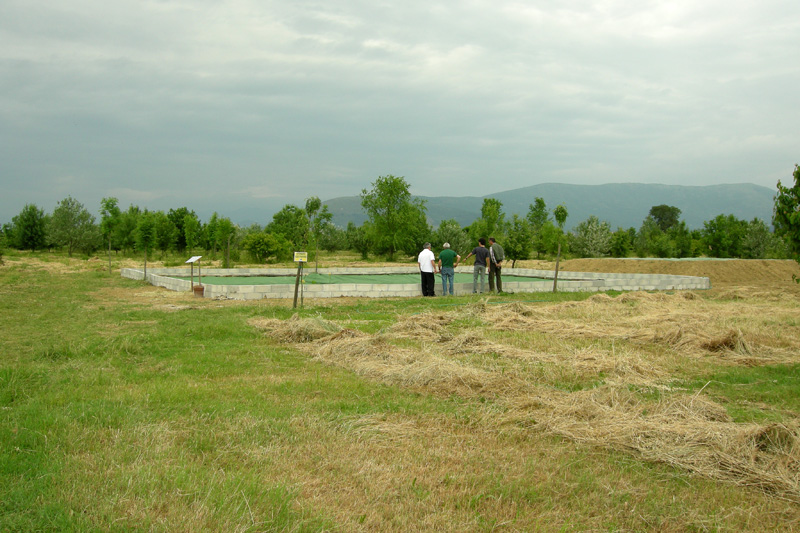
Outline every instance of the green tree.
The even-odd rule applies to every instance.
[[[657,255],[656,250],[657,246],[655,242],[663,236],[663,232],[656,221],[652,216],[648,215],[643,221],[642,225],[636,235],[634,243],[635,250],[638,257],[652,257]]]
[[[68,257],[77,249],[90,253],[98,246],[101,237],[93,215],[78,201],[70,196],[60,201],[53,213],[49,225],[49,236],[54,245],[67,247]]]
[[[498,241],[505,240],[505,235],[508,225],[505,219],[505,215],[502,210],[502,202],[493,198],[484,198],[481,209],[481,216],[472,223],[469,232],[473,241],[477,241],[480,237],[495,237]]]
[[[197,216],[194,211],[190,211],[187,207],[181,207],[177,209],[170,209],[167,215],[170,220],[176,228],[175,233],[175,248],[180,253],[184,253],[187,247],[185,231],[184,226],[187,214],[197,218]]]
[[[511,221],[504,243],[504,249],[506,258],[512,260],[512,268],[514,268],[518,260],[525,260],[529,258],[533,250],[533,233],[528,219],[514,214]]]
[[[369,229],[369,236],[376,252],[385,253],[390,261],[394,259],[395,254],[399,251],[413,250],[423,244],[417,242],[421,229],[417,226],[423,221],[426,229],[424,201],[412,198],[409,189],[409,185],[404,178],[388,175],[378,177],[370,190],[363,189],[361,195],[361,204],[369,218],[369,224],[364,229]]]
[[[775,198],[775,202],[773,218],[773,223],[776,229],[776,234],[782,237],[786,242],[793,259],[800,264],[800,166],[795,165],[793,176],[794,183],[791,187],[783,186],[780,180],[777,185],[778,192]],[[800,277],[794,277],[795,281],[800,282]]]
[[[281,210],[274,214],[272,220],[264,230],[270,233],[280,236],[291,244],[295,251],[304,251],[308,243],[309,227],[309,220],[305,210],[293,205],[287,204]]]
[[[279,261],[291,258],[292,244],[280,235],[276,235],[266,232],[250,233],[243,239],[242,246],[252,257],[256,263],[264,263],[271,258]]]
[[[681,210],[677,207],[664,204],[656,206],[652,206],[649,212],[649,216],[651,216],[659,227],[662,232],[666,232],[678,224],[681,214]]]
[[[592,215],[585,221],[579,223],[575,231],[574,244],[572,250],[581,257],[595,258],[607,256],[611,250],[612,236],[609,224],[606,222],[601,222],[596,216]]]
[[[46,219],[44,211],[40,208],[33,204],[26,204],[18,215],[12,218],[14,248],[35,251],[44,247],[46,242]]]
[[[226,217],[219,217],[217,223],[214,239],[221,249],[224,249],[225,253],[224,252],[223,268],[230,268],[230,260],[231,245],[233,240],[236,235],[237,229],[230,219]]]
[[[114,230],[115,236],[115,241],[124,251],[129,252],[136,248],[135,236],[141,209],[137,206],[130,205],[128,209],[122,213],[119,222]]]
[[[712,257],[725,258],[741,257],[742,241],[746,229],[747,223],[738,219],[733,215],[725,215],[721,214],[711,220],[704,222],[704,228],[701,230],[703,241],[707,248],[708,255]]]
[[[629,231],[619,227],[611,236],[610,251],[611,256],[617,258],[625,258],[629,256],[632,249],[632,240]]]
[[[320,199],[315,196],[306,199],[305,209],[307,217],[309,221],[311,241],[313,241],[315,266],[318,270],[318,250],[321,237],[327,226],[331,226],[332,215],[328,210],[328,206],[322,204]]]
[[[553,211],[554,217],[559,227],[563,233],[565,223],[568,217],[568,212],[566,206],[560,203]]]
[[[442,245],[446,242],[450,244],[452,250],[464,257],[474,245],[471,239],[458,222],[454,219],[448,219],[440,222],[439,226],[433,234],[431,241],[436,249],[441,249]]]
[[[101,200],[101,221],[100,228],[102,237],[108,244],[108,261],[109,275],[111,272],[111,260],[112,240],[115,235],[116,227],[120,224],[122,215],[121,211],[118,205],[118,199],[114,197],[106,197]]]
[[[190,255],[197,248],[200,243],[202,236],[202,230],[200,222],[198,218],[192,214],[186,214],[184,218],[183,228],[186,248]]]
[[[763,259],[767,257],[768,252],[773,246],[772,242],[774,237],[772,233],[764,222],[757,218],[755,218],[748,223],[743,236],[741,248],[742,248],[742,257],[746,259]]]
[[[349,249],[360,253],[362,259],[367,259],[371,245],[367,228],[363,226],[356,226],[352,221],[349,222],[345,231],[347,242]]]
[[[536,251],[537,258],[541,257],[541,254],[547,252],[546,232],[544,230],[545,225],[550,221],[550,216],[544,199],[536,196],[534,204],[529,204],[529,210],[526,217],[531,227],[533,243],[533,250]]]
[[[177,238],[179,230],[175,225],[170,217],[162,211],[157,211],[152,213],[155,225],[156,237],[155,247],[161,251],[162,259],[166,253],[173,248],[177,248]],[[185,249],[185,239],[184,241],[184,251]]]
[[[156,225],[156,220],[153,214],[146,210],[138,216],[137,225],[134,233],[137,250],[144,253],[144,274],[146,279],[147,273],[147,262],[149,253],[155,248],[157,240]]]

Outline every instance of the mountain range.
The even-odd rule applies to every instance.
[[[690,229],[701,229],[704,222],[711,220],[721,214],[734,216],[747,221],[758,218],[771,225],[776,190],[753,184],[730,184],[703,186],[690,186],[634,183],[617,183],[598,185],[584,185],[545,183],[483,196],[445,197],[416,197],[425,201],[428,221],[435,229],[442,220],[455,219],[464,227],[479,217],[484,198],[494,198],[501,202],[508,221],[514,213],[524,217],[537,196],[543,198],[550,212],[561,203],[567,208],[569,215],[565,227],[569,230],[593,215],[608,223],[613,231],[619,228],[639,228],[653,206],[665,204],[681,209],[681,217]],[[325,201],[336,225],[344,227],[350,222],[360,225],[369,218],[361,206],[361,196],[336,197]]]

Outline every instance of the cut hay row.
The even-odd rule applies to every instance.
[[[739,328],[731,328],[725,317],[702,321],[692,306],[709,305],[695,297],[640,294],[632,294],[626,300],[598,295],[586,301],[558,304],[545,308],[516,304],[490,306],[482,302],[451,311],[402,317],[385,331],[371,336],[321,319],[255,320],[251,323],[279,341],[291,343],[320,361],[345,368],[373,380],[439,395],[490,398],[503,415],[492,414],[479,423],[497,430],[541,431],[595,446],[632,453],[645,460],[667,464],[713,479],[755,488],[794,502],[800,502],[800,435],[797,424],[736,424],[722,407],[700,392],[690,397],[670,389],[668,367],[649,352],[636,347],[652,344],[665,346],[682,357],[721,357],[735,364],[760,364],[782,358],[796,362],[796,354],[762,332],[755,343]],[[584,338],[613,341],[604,347],[596,343],[577,347],[566,340],[549,344],[549,351],[486,337],[498,329],[523,335],[534,334],[557,339]],[[602,384],[590,390],[566,391],[553,387],[561,368],[586,376],[603,376]],[[479,318],[487,327],[460,331],[453,330],[455,321]],[[662,390],[660,402],[643,400],[631,387]],[[671,320],[664,320],[663,302],[677,300]],[[615,317],[622,323],[606,330]],[[587,324],[590,317],[599,323]]]

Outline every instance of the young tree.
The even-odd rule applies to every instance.
[[[139,215],[135,232],[135,240],[137,249],[144,253],[144,275],[146,280],[147,270],[147,261],[149,252],[153,250],[156,245],[157,237],[155,216],[146,210]]]
[[[314,251],[315,267],[318,271],[318,249],[321,236],[326,227],[331,225],[332,214],[328,212],[328,205],[322,205],[320,198],[313,196],[306,200],[305,209],[307,217],[309,221],[311,237],[314,245]]]
[[[120,223],[122,214],[118,204],[118,199],[114,197],[106,197],[101,200],[101,222],[100,226],[102,238],[108,243],[108,264],[109,274],[111,274],[111,261],[112,239],[116,228]]]
[[[15,248],[23,250],[26,249],[33,251],[43,248],[46,242],[46,218],[43,210],[33,204],[26,204],[20,213],[12,219],[14,240],[13,244]]]
[[[214,239],[221,248],[225,250],[223,265],[223,268],[230,268],[230,253],[231,243],[236,234],[236,227],[229,218],[225,217],[218,218]]]
[[[252,256],[256,263],[265,263],[270,257],[280,261],[291,257],[292,244],[281,236],[265,232],[248,234],[242,242],[242,246]]]
[[[81,203],[69,196],[59,202],[52,215],[49,226],[49,235],[52,242],[56,245],[66,247],[70,258],[74,250],[81,249],[89,253],[97,247],[100,236],[99,231],[95,223],[95,219]]]
[[[287,204],[279,211],[273,215],[273,220],[266,226],[265,231],[282,237],[289,242],[296,251],[304,250],[308,244],[309,226],[309,220],[305,210],[293,205]]]
[[[181,253],[185,252],[187,246],[184,226],[186,214],[198,218],[194,211],[190,211],[187,207],[181,207],[177,209],[170,209],[167,215],[175,227],[175,247],[178,252]]]
[[[606,222],[601,222],[596,216],[592,215],[587,220],[580,223],[576,228],[573,249],[580,257],[596,258],[608,255],[611,248],[612,237],[609,224]]]
[[[505,215],[502,210],[502,202],[493,198],[484,198],[481,210],[481,217],[477,219],[471,224],[469,233],[472,237],[473,242],[482,237],[495,237],[499,241],[504,239],[508,224],[505,220]]]
[[[773,218],[773,223],[776,229],[776,233],[784,238],[787,243],[793,259],[800,264],[800,166],[795,165],[793,176],[794,186],[783,186],[779,180],[777,186],[778,192],[775,198],[775,204]],[[795,281],[800,282],[800,277],[794,277]]]
[[[378,253],[385,253],[390,261],[394,259],[395,254],[399,251],[417,248],[421,243],[417,243],[420,221],[424,222],[425,214],[424,202],[419,199],[413,199],[409,191],[409,185],[404,178],[389,175],[378,177],[376,181],[372,183],[372,190],[363,189],[361,195],[361,204],[369,217],[369,221],[370,239]],[[425,231],[429,230],[425,221]]]
[[[617,258],[625,258],[629,256],[632,248],[632,242],[629,231],[619,227],[611,236],[610,251],[611,256]]]
[[[132,250],[136,247],[136,229],[142,212],[138,206],[130,205],[128,209],[122,213],[119,223],[115,228],[115,239],[122,249],[128,252]]]
[[[527,218],[521,217],[514,213],[507,235],[504,242],[504,249],[506,258],[512,260],[512,268],[514,268],[518,260],[525,260],[529,258],[532,252],[533,248],[532,230]]]
[[[725,258],[741,257],[741,246],[747,223],[738,219],[733,215],[724,215],[720,214],[712,220],[704,222],[704,227],[701,231],[704,244],[707,246],[707,252],[710,257]]]
[[[156,237],[156,241],[155,245],[157,249],[161,251],[161,258],[171,249],[176,246],[177,241],[178,229],[170,218],[162,211],[152,212],[154,218]]]
[[[363,260],[367,259],[370,248],[370,245],[368,231],[364,226],[356,226],[352,221],[349,222],[345,231],[347,243],[347,246],[352,250],[360,253]]]
[[[466,253],[474,247],[474,244],[469,236],[455,219],[448,219],[440,222],[438,229],[434,233],[431,241],[436,249],[440,249],[442,245],[446,242],[451,245],[451,249],[462,256],[466,256]]]
[[[202,230],[200,222],[198,218],[192,214],[186,214],[184,218],[183,228],[185,239],[186,248],[191,255],[193,250],[199,246],[202,236]]]

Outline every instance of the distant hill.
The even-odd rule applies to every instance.
[[[682,211],[681,217],[692,230],[702,228],[704,223],[721,214],[732,214],[740,219],[749,220],[760,218],[770,226],[776,190],[752,184],[732,184],[705,186],[689,186],[631,183],[595,185],[581,185],[545,183],[479,197],[417,197],[425,200],[429,222],[434,228],[444,219],[455,219],[463,226],[471,224],[479,216],[484,197],[501,200],[507,220],[515,213],[524,216],[537,196],[543,198],[550,212],[559,204],[564,204],[569,212],[566,227],[571,228],[593,215],[609,223],[612,229],[634,227],[638,229],[653,206],[664,204],[677,207]],[[368,219],[362,209],[359,196],[336,198],[324,201],[332,214],[334,223],[344,228],[350,220],[358,226]]]

